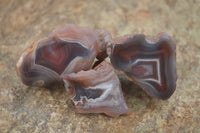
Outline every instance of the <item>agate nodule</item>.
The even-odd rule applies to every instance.
[[[65,73],[69,73],[78,72],[81,70],[87,70],[91,68],[95,58],[103,51],[105,51],[105,46],[110,40],[110,34],[104,30],[100,30],[94,31],[87,28],[78,27],[74,25],[69,25],[62,28],[57,29],[51,32],[47,38],[34,42],[31,46],[24,51],[21,56],[16,65],[17,75],[22,79],[23,83],[29,86],[35,85],[36,86],[49,86],[55,83],[63,83],[61,76]]]
[[[110,43],[108,49],[107,47],[107,52],[114,67],[124,73],[128,79],[129,79],[140,86],[142,88],[150,95],[159,98],[164,99],[168,99],[172,95],[176,88],[176,82],[177,78],[176,69],[176,47],[175,43],[172,38],[165,34],[161,33],[156,36],[147,36],[140,34],[133,35],[129,35],[115,39]]]
[[[65,82],[65,86],[74,103],[76,107],[80,113],[104,113],[110,116],[115,117],[119,116],[119,115],[128,113],[128,108],[124,100],[123,94],[121,88],[120,82],[111,64],[104,61],[102,63],[97,66],[92,70],[86,71],[81,71],[77,73],[65,74],[63,78]]]

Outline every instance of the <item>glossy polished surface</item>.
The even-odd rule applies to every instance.
[[[177,76],[176,71],[176,47],[174,42],[171,37],[165,34],[161,33],[156,36],[145,36],[141,34],[136,35],[132,35],[119,38],[113,41],[107,51],[110,57],[111,61],[115,68],[124,71],[127,76],[131,78],[131,80],[137,84],[145,90],[149,95],[157,97],[162,99],[166,99],[170,97],[173,93],[175,91],[176,85]]]
[[[74,25],[67,25],[67,26],[55,30],[51,32],[47,38],[34,42],[31,46],[24,51],[21,56],[16,65],[16,69],[18,76],[22,79],[23,83],[29,86],[33,85],[38,86],[50,86],[55,83],[59,84],[63,82],[61,76],[65,73],[79,72],[81,70],[87,70],[91,68],[95,58],[105,50],[105,46],[110,39],[110,34],[104,30],[100,30],[94,31],[87,28],[78,27]]]
[[[70,95],[70,96],[79,112],[82,113],[104,113],[110,116],[115,117],[119,116],[119,115],[128,113],[129,111],[127,106],[124,100],[123,93],[122,93],[120,81],[115,73],[113,68],[111,64],[104,61],[92,70],[86,71],[82,71],[77,73],[73,73],[64,75],[65,86]]]

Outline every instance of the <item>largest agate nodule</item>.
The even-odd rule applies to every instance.
[[[40,86],[49,86],[55,83],[63,83],[61,76],[65,73],[69,73],[78,72],[82,70],[88,70],[91,68],[95,58],[105,50],[106,43],[110,40],[110,34],[103,30],[98,30],[94,31],[86,28],[78,27],[74,25],[69,25],[62,28],[52,31],[47,38],[34,42],[31,46],[24,51],[16,65],[16,69],[18,76],[22,79],[23,83],[29,86],[33,85]]]

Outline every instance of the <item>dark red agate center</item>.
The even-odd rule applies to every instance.
[[[58,39],[54,39],[50,38],[49,39],[43,40],[38,43],[34,44],[30,49],[26,50],[23,56],[23,61],[17,71],[21,74],[21,78],[24,84],[29,85],[44,86],[48,87],[54,84],[63,84],[62,78],[60,76],[65,70],[72,60],[76,58],[76,57],[85,58],[87,59],[87,56],[90,56],[90,50],[78,43],[74,43]]]
[[[63,74],[75,73],[83,70],[87,70],[91,69],[94,61],[97,56],[102,52],[106,51],[106,44],[110,41],[111,37],[107,31],[101,30],[96,30],[94,31],[87,28],[79,27],[71,24],[61,28],[56,29],[51,32],[48,37],[35,42],[23,52],[16,65],[17,75],[21,78],[23,83],[29,86],[43,86],[47,87],[52,86],[52,84],[64,84],[62,77]]]
[[[64,71],[66,67],[74,58],[78,56],[83,57],[88,56],[89,50],[81,45],[77,43],[68,42],[61,40],[55,40],[57,41],[53,42],[50,44],[42,46],[38,46],[37,50],[36,51],[36,56],[35,63],[46,67],[50,69],[51,69],[59,74],[60,74]]]
[[[136,35],[129,38],[125,41],[119,44],[111,44],[112,53],[110,57],[111,61],[115,68],[122,70],[136,83],[144,89],[148,94],[162,99],[166,99],[170,97],[173,93],[176,87],[176,81],[177,77],[176,72],[175,48],[175,44],[169,36],[165,35],[159,36],[160,37],[157,42],[148,41],[144,35]]]

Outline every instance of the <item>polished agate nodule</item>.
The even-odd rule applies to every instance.
[[[176,86],[176,81],[177,77],[176,70],[176,48],[175,43],[172,38],[167,35],[162,33],[155,36],[147,36],[140,34],[133,35],[129,35],[115,39],[116,40],[112,41],[107,49],[107,52],[110,58],[111,62],[116,69],[120,70],[125,73],[128,78],[141,87],[150,95],[156,97],[163,99],[167,99],[172,95],[175,90]]]
[[[30,47],[25,50],[18,61],[16,65],[16,69],[18,76],[22,79],[23,83],[29,86],[33,85],[40,86],[49,86],[55,83],[62,83],[62,74],[67,73],[78,72],[82,70],[87,70],[91,68],[94,61],[97,56],[105,51],[107,42],[111,41],[110,40],[110,34],[103,30],[98,30],[94,31],[86,28],[78,27],[74,25],[69,25],[62,28],[52,31],[47,38],[34,42]]]
[[[116,117],[122,114],[128,113],[128,108],[124,100],[123,94],[121,88],[120,82],[111,64],[104,61],[102,63],[97,66],[92,70],[86,71],[81,71],[77,73],[65,74],[64,76],[65,86],[69,93],[76,107],[80,113],[104,113],[110,116],[115,117]]]

